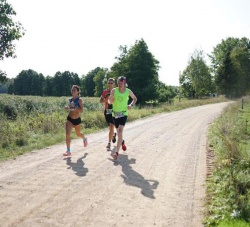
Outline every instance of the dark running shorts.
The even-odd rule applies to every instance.
[[[119,126],[120,125],[125,126],[127,120],[127,116],[123,116],[125,117],[117,118],[113,117],[113,120],[115,124],[115,127],[118,128]]]
[[[108,126],[111,124],[115,125],[114,124],[114,123],[113,119],[112,114],[106,114],[106,110],[104,110],[104,114],[106,122],[107,122]]]
[[[76,119],[72,119],[72,118],[68,116],[67,119],[67,120],[73,124],[75,126],[81,124],[81,118],[80,117]]]

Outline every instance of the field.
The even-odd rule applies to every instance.
[[[0,116],[1,120],[0,125],[0,133],[1,137],[0,146],[0,159],[4,159],[9,157],[13,157],[35,149],[45,147],[60,142],[64,141],[64,127],[67,114],[64,108],[68,101],[68,97],[44,97],[22,96],[0,95]],[[84,127],[87,132],[93,128],[102,128],[106,125],[102,117],[102,106],[99,102],[99,98],[84,98],[84,105],[85,111],[83,117]],[[95,116],[95,120],[93,117],[93,112]]]
[[[4,160],[10,158],[14,158],[17,156],[33,150],[42,148],[65,141],[65,124],[67,113],[64,108],[68,103],[69,97],[50,97],[28,96],[4,95],[0,95],[0,160]],[[170,104],[167,103],[160,106],[153,107],[152,105],[141,107],[137,106],[132,110],[130,111],[128,121],[131,121],[159,113],[173,111],[206,104],[226,101],[226,99],[222,97],[218,98],[199,100],[176,100]],[[103,105],[99,103],[99,97],[83,97],[84,107],[84,111],[81,117],[83,122],[82,125],[83,132],[86,134],[103,129],[107,127],[103,114]],[[75,134],[72,132],[72,139],[76,138]]]

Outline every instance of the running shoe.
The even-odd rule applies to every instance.
[[[67,157],[71,156],[71,152],[67,152],[67,150],[64,154],[63,152],[63,156],[69,156]]]
[[[112,156],[114,160],[117,160],[118,156],[118,152],[116,152],[113,154],[110,155]]]
[[[110,149],[111,145],[109,142],[108,145],[105,147],[108,149]]]
[[[124,139],[122,142],[122,150],[125,151],[126,151],[127,148],[126,147]]]
[[[86,136],[83,140],[83,144],[85,148],[88,144]]]
[[[112,140],[113,143],[117,142],[116,141],[116,133],[114,133]]]

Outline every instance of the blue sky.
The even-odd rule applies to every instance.
[[[160,63],[159,79],[168,85],[178,85],[179,73],[184,70],[194,49],[203,50],[205,54],[210,54],[215,46],[228,37],[240,38],[245,37],[250,38],[250,0],[244,0],[145,0],[73,0],[69,1],[63,0],[7,0],[17,13],[15,20],[20,21],[26,30],[25,36],[16,43],[17,59],[6,59],[0,62],[0,68],[7,73],[8,78],[16,77],[23,70],[32,69],[39,73],[52,76],[58,71],[70,71],[76,73],[80,76],[85,74],[97,67],[104,67],[109,69],[115,62],[115,57],[119,55],[119,45],[125,45],[130,46],[135,44],[136,40],[144,39],[148,46],[149,50]],[[206,59],[208,64],[210,59]]]

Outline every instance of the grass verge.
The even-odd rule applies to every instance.
[[[209,135],[210,148],[212,148],[215,156],[214,162],[213,173],[209,178],[207,182],[207,197],[205,226],[250,226],[250,151],[249,147],[250,143],[250,130],[249,126],[250,118],[250,97],[244,97],[244,105],[242,105],[242,99],[228,106],[220,117],[214,122],[210,128]]]

